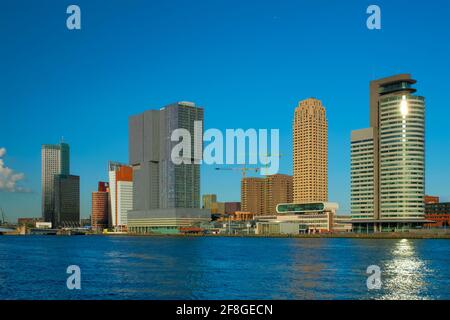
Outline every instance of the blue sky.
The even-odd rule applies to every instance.
[[[426,192],[450,201],[449,137],[450,99],[450,2],[446,1],[287,1],[197,0],[183,1],[152,0],[112,1],[8,0],[2,2],[0,14],[0,147],[7,151],[3,158],[4,165],[26,176],[21,185],[32,192],[0,192],[0,205],[12,221],[19,216],[40,216],[40,151],[42,143],[58,143],[62,136],[71,147],[71,172],[81,176],[81,215],[86,218],[90,213],[91,192],[95,190],[97,181],[107,179],[107,160],[128,161],[128,116],[181,100],[194,101],[205,108],[205,128],[280,128],[281,173],[292,174],[291,125],[294,110],[300,100],[313,96],[324,101],[329,123],[329,199],[340,203],[342,213],[349,213],[350,165],[350,131],[369,126],[368,90],[369,80],[399,73],[411,73],[417,81],[418,94],[425,96],[427,101]],[[217,193],[221,201],[238,201],[240,197],[240,172],[219,171],[203,166],[201,182],[202,193]],[[69,31],[66,27],[66,7],[71,4],[80,5],[82,15],[82,31]],[[382,29],[374,32],[366,28],[366,9],[371,3],[381,6]]]

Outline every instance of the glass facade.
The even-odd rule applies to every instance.
[[[380,218],[424,218],[424,182],[425,126],[425,111],[424,98],[410,95],[404,94],[380,99],[380,171]]]
[[[302,203],[300,204],[294,203],[290,204],[279,204],[277,207],[277,212],[280,213],[294,212],[296,213],[307,212],[311,212],[324,211],[325,209],[325,204],[323,203]]]

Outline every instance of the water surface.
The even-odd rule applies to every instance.
[[[450,299],[450,240],[425,240],[316,238],[310,239],[277,238],[161,237],[67,236],[0,236],[0,299]],[[66,268],[70,265],[78,265],[81,270],[81,290],[68,290],[66,284],[67,277]],[[366,269],[370,265],[378,265],[381,270],[381,290],[368,290]]]

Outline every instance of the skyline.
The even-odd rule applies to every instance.
[[[340,204],[340,213],[350,213],[350,131],[368,127],[369,81],[398,73],[412,73],[417,80],[418,93],[427,98],[426,125],[426,193],[440,196],[444,200],[450,201],[450,171],[447,164],[450,153],[447,146],[450,135],[445,119],[450,115],[448,104],[450,97],[449,82],[444,75],[450,73],[450,66],[442,64],[450,53],[449,43],[434,43],[427,33],[443,34],[444,10],[437,10],[434,3],[425,8],[408,3],[407,15],[395,15],[400,5],[379,1],[383,11],[383,29],[378,33],[364,29],[364,4],[353,3],[343,8],[333,3],[322,9],[317,22],[306,14],[314,12],[316,4],[257,5],[255,12],[247,5],[223,11],[218,22],[207,20],[214,31],[202,31],[205,22],[194,20],[186,26],[174,23],[167,31],[168,24],[160,19],[142,21],[141,11],[151,14],[157,5],[139,2],[127,8],[116,8],[113,2],[103,14],[100,6],[79,0],[85,18],[83,28],[78,34],[68,32],[56,18],[58,7],[35,6],[39,14],[50,9],[51,15],[31,31],[24,21],[31,20],[30,13],[17,10],[1,18],[8,27],[0,29],[0,37],[5,37],[7,50],[0,52],[0,59],[11,62],[4,66],[6,77],[1,79],[0,101],[5,122],[0,128],[0,148],[6,148],[5,165],[25,175],[24,187],[31,189],[33,193],[14,193],[0,192],[0,205],[10,220],[23,216],[40,216],[40,150],[42,144],[57,143],[62,135],[71,146],[73,174],[81,176],[81,217],[90,216],[90,193],[96,189],[97,181],[107,181],[107,164],[110,160],[128,163],[128,142],[127,125],[129,116],[176,101],[194,101],[205,108],[205,128],[280,128],[280,174],[292,174],[292,119],[297,102],[312,96],[322,100],[326,107],[329,126],[329,200]],[[214,166],[202,166],[201,194],[216,193],[222,201],[235,201],[240,199],[240,173],[214,172]],[[162,11],[176,18],[186,9],[196,17],[196,10],[182,3],[179,8],[160,3]],[[159,39],[167,46],[164,50],[139,42],[139,35],[126,40],[129,30],[151,40]],[[308,19],[294,20],[302,26],[314,26],[309,35],[300,27],[292,30],[293,7]],[[396,37],[404,22],[419,39],[406,35],[395,51]],[[23,51],[28,45],[12,39],[8,28],[18,28],[16,33],[24,42],[29,41],[39,50]],[[123,10],[121,27],[100,23],[115,16],[115,10]],[[164,35],[171,35],[173,40],[181,40],[182,54],[163,56],[181,44],[164,41]],[[212,37],[222,29],[220,22],[231,28],[221,35],[222,42],[211,39],[202,40],[200,35]],[[120,45],[105,35],[110,27],[120,39]],[[7,5],[5,10],[19,8],[21,1]],[[216,14],[226,3],[204,4],[205,7],[217,5]],[[285,39],[294,36],[297,31],[300,44]],[[219,177],[223,182],[220,189],[211,177]],[[341,37],[342,44],[335,39],[341,32],[353,41]],[[196,34],[183,35],[182,27]],[[227,19],[233,17],[238,26],[233,26]],[[434,19],[414,20],[428,15],[431,19],[431,11]],[[321,24],[325,18],[332,21],[325,26]],[[346,17],[361,15],[361,20]],[[117,58],[124,64],[113,65]],[[245,25],[242,36],[237,33]],[[90,49],[98,44],[98,52]],[[337,28],[329,28],[335,21]],[[413,26],[408,20],[418,21]],[[248,14],[250,21],[242,20]],[[309,45],[318,49],[309,51]],[[44,49],[49,43],[52,50]]]

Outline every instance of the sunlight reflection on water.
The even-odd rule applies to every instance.
[[[426,284],[426,277],[433,270],[429,270],[426,263],[418,257],[418,255],[410,240],[406,239],[402,239],[395,244],[391,250],[391,259],[386,261],[383,268],[383,275],[382,279],[385,292],[381,297],[381,299],[409,300],[418,299],[426,299],[429,298],[422,293],[423,289]]]

